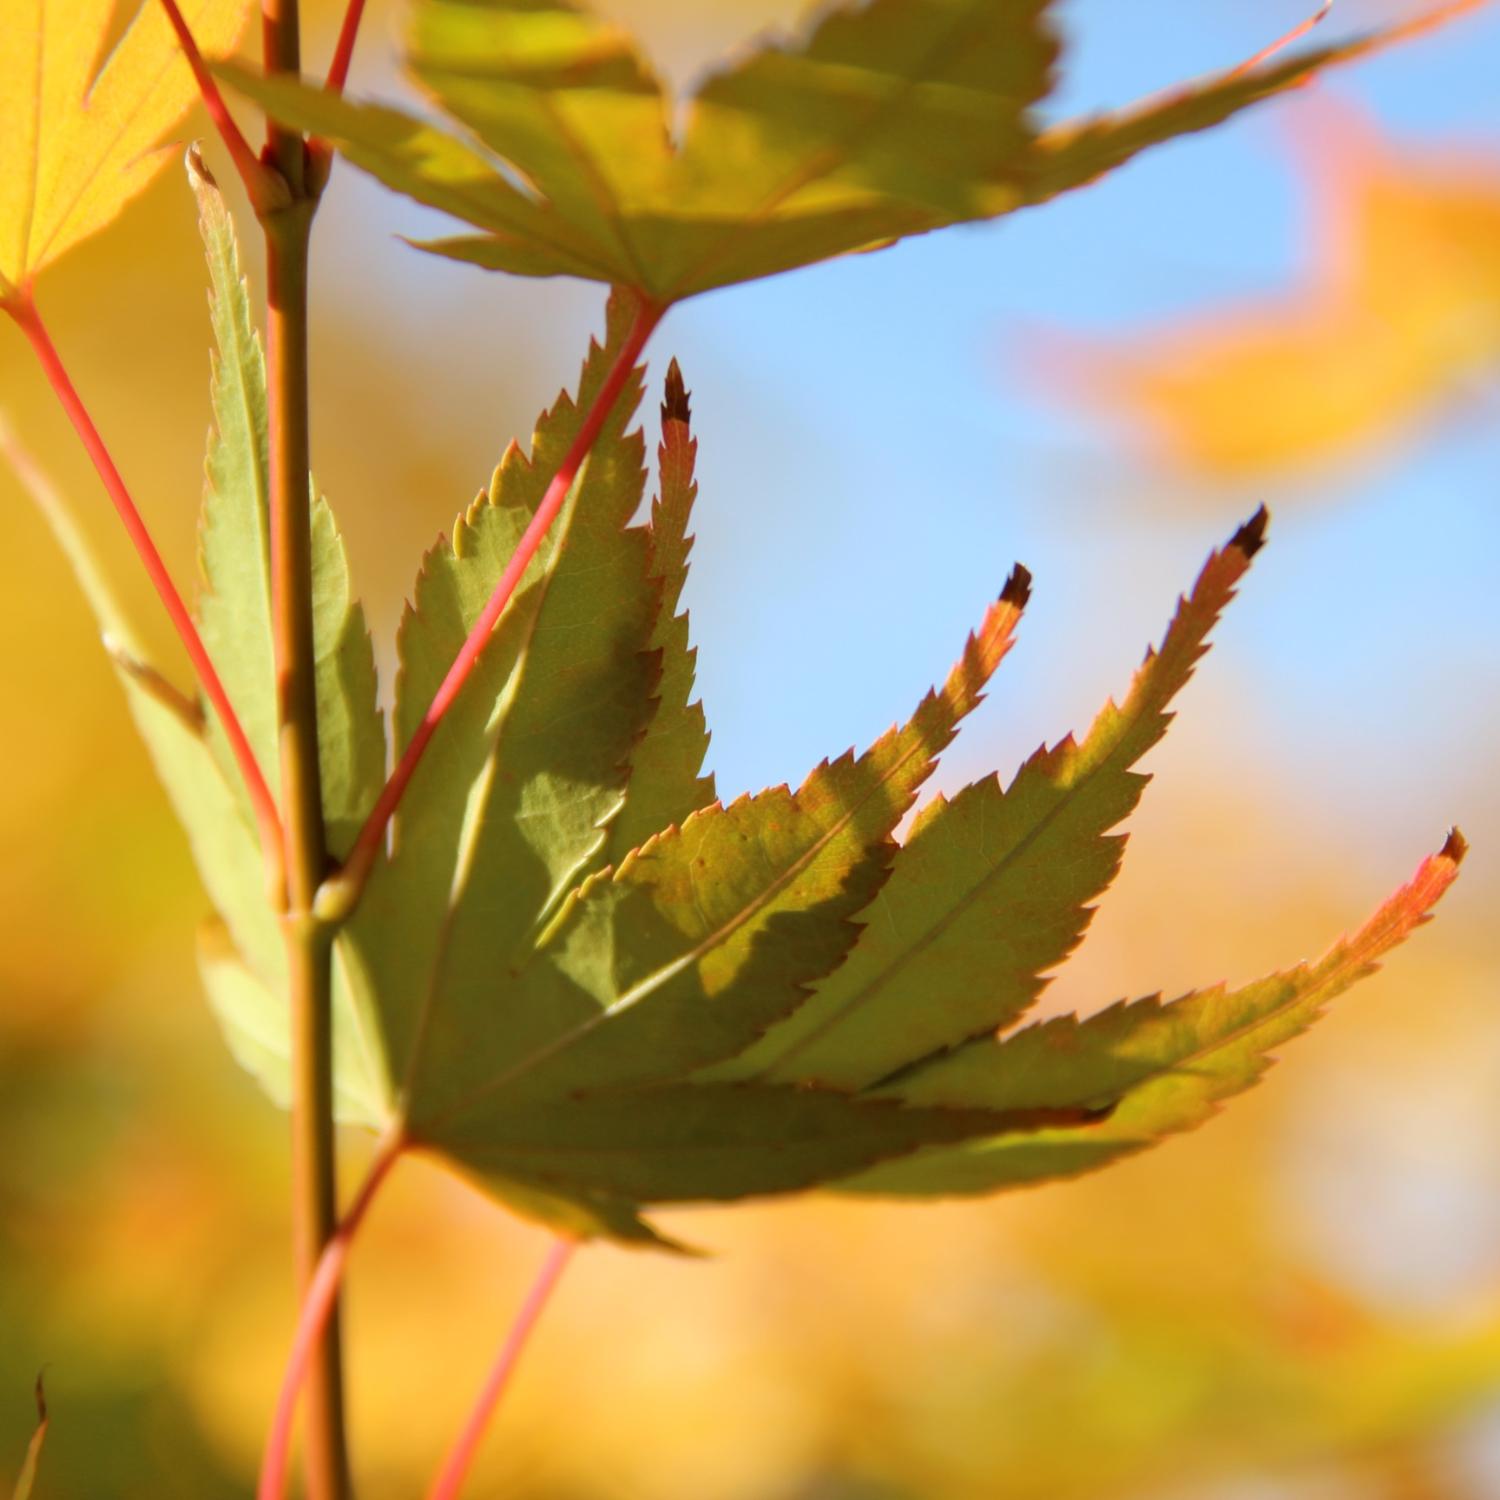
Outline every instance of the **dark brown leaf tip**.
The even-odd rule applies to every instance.
[[[664,400],[661,409],[662,423],[673,421],[691,424],[690,394],[686,388],[678,361],[674,358],[671,362],[666,376]]]
[[[1032,587],[1032,574],[1024,565],[1017,563],[1013,568],[1001,593],[1001,602],[1012,606],[1019,610],[1025,608],[1030,600]]]
[[[1459,829],[1455,826],[1450,830],[1441,852],[1441,856],[1451,861],[1456,865],[1461,864],[1468,852],[1469,845],[1467,840]]]
[[[39,1422],[45,1424],[48,1420],[48,1409],[45,1388],[45,1368],[37,1374],[34,1385],[34,1398]]]
[[[1248,521],[1238,529],[1231,540],[1230,545],[1240,551],[1248,559],[1252,558],[1264,547],[1269,520],[1269,513],[1263,504]]]

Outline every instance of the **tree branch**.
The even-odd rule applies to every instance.
[[[333,57],[324,87],[336,93],[342,93],[346,85],[357,38],[365,7],[365,0],[349,0]]]

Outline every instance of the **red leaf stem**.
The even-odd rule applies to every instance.
[[[497,1360],[485,1382],[471,1415],[448,1453],[434,1483],[427,1493],[427,1500],[457,1500],[490,1424],[535,1328],[557,1284],[579,1245],[574,1241],[560,1238],[552,1247],[505,1340]]]
[[[319,915],[331,921],[351,909],[381,849],[385,831],[435,732],[472,672],[501,615],[561,509],[643,349],[666,311],[654,303],[643,302],[634,324],[508,564],[371,811],[341,871],[326,882],[318,904]]]
[[[193,620],[112,457],[67,372],[29,291],[0,302],[26,335],[51,386],[94,465],[190,659],[200,685],[219,718],[251,799],[269,879],[279,889],[283,842],[281,824],[276,804],[244,731]]]
[[[258,214],[283,206],[290,200],[284,183],[265,166],[236,123],[219,88],[208,67],[176,0],[160,0],[196,81],[204,106],[226,147]]]
[[[335,93],[342,93],[347,81],[359,29],[365,8],[365,0],[348,0],[347,6],[325,85],[327,89]]]
[[[314,1274],[306,1288],[266,1444],[257,1491],[257,1500],[284,1500],[288,1475],[292,1429],[299,1397],[339,1293],[353,1241],[374,1200],[406,1145],[400,1135],[389,1137],[378,1150],[363,1183],[333,1236],[326,1244]]]

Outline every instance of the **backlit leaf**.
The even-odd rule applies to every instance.
[[[210,301],[217,351],[213,366],[214,427],[210,435],[200,546],[205,587],[198,608],[199,629],[273,793],[280,784],[270,562],[268,415],[264,359],[240,266],[233,224],[221,193],[196,152],[188,153],[188,175],[196,195],[210,274]],[[386,754],[372,646],[331,511],[314,491],[312,505],[312,590],[322,794],[330,852],[346,853],[383,783]],[[203,966],[213,999],[237,1056],[258,1058],[251,1070],[278,1096],[277,1072],[246,1040],[285,1035],[276,1057],[290,1056],[285,955],[280,934],[261,894],[253,919],[242,907],[249,874],[241,862],[231,900],[214,887],[226,883],[200,860],[200,870],[247,970],[241,983],[222,963]],[[352,944],[345,933],[335,947],[333,1003],[336,1063],[346,1081],[338,1102],[360,1120],[375,1117],[392,1094],[385,1055],[379,1044],[371,991],[347,958]],[[254,825],[247,798],[220,724],[210,718],[205,732],[220,771],[219,787],[232,790],[238,821],[254,848]],[[180,764],[167,773],[169,789],[185,772]]]
[[[1235,990],[1218,987],[1164,1005],[1156,998],[1112,1007],[1082,1021],[1071,1015],[1039,1023],[1008,1038],[979,1040],[900,1077],[879,1093],[929,1106],[1110,1109],[1108,1118],[1085,1129],[1050,1130],[929,1153],[873,1171],[843,1185],[854,1191],[923,1196],[974,1193],[1088,1171],[1206,1121],[1224,1099],[1250,1088],[1269,1067],[1270,1052],[1307,1029],[1328,1002],[1377,968],[1381,958],[1423,923],[1456,876],[1466,845],[1456,832],[1359,932],[1337,944],[1322,960]]]
[[[1163,737],[1171,720],[1167,705],[1191,676],[1211,630],[1263,541],[1264,511],[1206,564],[1190,596],[1183,600],[1159,651],[1150,651],[1122,705],[1108,704],[1081,744],[1070,738],[1035,753],[1005,790],[993,777],[924,808],[896,859],[890,880],[861,917],[861,939],[848,959],[800,1010],[732,1065],[732,1074],[861,1089],[926,1055],[1013,1023],[1040,995],[1047,971],[1062,963],[1080,941],[1093,911],[1088,905],[1114,880],[1125,840],[1107,833],[1132,813],[1148,779],[1131,767]]]
[[[212,285],[210,302],[218,353],[213,365],[214,429],[210,436],[201,541],[205,587],[198,609],[200,631],[273,793],[280,778],[272,618],[267,401],[264,358],[240,268],[232,221],[218,187],[194,151],[188,157],[188,172],[197,196]],[[327,504],[313,496],[313,599],[322,794],[330,849],[335,855],[346,853],[383,783],[386,751],[372,647],[360,604],[354,599],[341,540]],[[209,731],[229,785],[240,785],[232,755],[216,721]]]
[[[677,613],[693,541],[687,530],[698,487],[693,475],[698,443],[691,437],[689,397],[675,360],[668,371],[658,458],[661,489],[653,504],[648,533],[650,576],[660,591],[651,648],[661,655],[655,706],[646,733],[631,752],[628,793],[623,809],[610,825],[599,862],[615,864],[654,835],[715,800],[713,777],[700,774],[709,742],[703,708],[692,700],[696,653],[690,646],[688,614]]]
[[[571,275],[631,286],[660,304],[958,223],[990,219],[1083,185],[1153,145],[1208,127],[1335,64],[1351,61],[1481,1],[1461,0],[1424,19],[1282,61],[1228,71],[1127,111],[1043,130],[1032,111],[1052,92],[1057,51],[1047,0],[846,0],[827,9],[796,41],[765,43],[707,80],[687,104],[680,141],[670,133],[678,113],[623,30],[568,0],[417,0],[408,58],[417,80],[471,133],[475,146],[392,109],[362,105],[296,83],[226,68],[230,81],[284,122],[318,133],[387,185],[472,224],[482,233],[425,242],[434,252],[520,275]]]
[[[351,950],[380,1000],[393,1061],[415,1107],[450,1086],[487,1061],[473,1043],[507,1022],[506,980],[564,897],[591,865],[624,798],[630,752],[646,724],[658,673],[650,647],[654,621],[646,535],[629,524],[644,493],[643,442],[624,431],[641,393],[638,374],[614,410],[564,508],[499,623],[476,669],[433,741],[393,823],[393,859],[378,868],[348,934]],[[565,395],[539,423],[529,459],[513,443],[488,488],[455,525],[452,543],[440,542],[428,555],[400,631],[396,723],[403,744],[414,730],[526,527],[628,330],[633,311],[628,296],[611,302],[608,338],[591,350],[576,399]]]
[[[581,1089],[655,1084],[733,1057],[806,1000],[810,986],[843,960],[858,933],[851,921],[885,881],[894,849],[890,836],[1007,650],[1027,592],[1020,569],[940,691],[929,693],[906,726],[888,731],[869,751],[819,766],[795,793],[784,787],[701,810],[630,855],[617,870],[593,877],[573,895],[545,936],[536,959],[515,978],[509,1003],[491,1025],[492,1039],[469,1038],[468,1084],[444,1100],[445,1121],[500,1107],[517,1093],[544,1099]],[[443,1070],[445,1084],[458,1072],[451,1061]]]
[[[142,2],[118,44],[106,52],[106,42],[119,7],[115,0],[8,0],[0,40],[0,141],[4,141],[4,170],[0,172],[0,298],[26,286],[35,275],[76,244],[109,223],[148,183],[167,157],[154,149],[196,97],[196,86],[162,7],[153,0]],[[202,46],[215,53],[233,45],[250,0],[183,0],[182,10]]]
[[[203,709],[176,689],[147,660],[135,629],[120,605],[72,507],[19,442],[0,423],[0,446],[67,557],[103,632],[106,647],[117,670],[133,718],[188,841],[209,898],[233,934],[237,947],[261,973],[277,973],[282,963],[282,942],[266,898],[264,869],[253,824],[242,813],[242,801],[225,778],[206,740]]]

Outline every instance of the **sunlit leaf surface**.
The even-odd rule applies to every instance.
[[[114,0],[9,0],[0,34],[0,142],[4,142],[4,170],[0,172],[0,296],[21,288],[59,256],[110,222],[174,153],[154,149],[196,96],[196,87],[161,5],[142,3],[123,37],[109,50],[105,46],[118,6]],[[232,45],[250,0],[184,0],[182,9],[202,46],[213,53]]]
[[[1050,0],[850,0],[826,9],[794,40],[766,42],[708,78],[687,103],[680,137],[677,111],[624,29],[567,0],[421,0],[413,7],[408,56],[411,73],[465,131],[456,136],[399,111],[230,68],[230,81],[281,120],[335,142],[348,158],[390,186],[483,231],[425,243],[437,253],[522,275],[569,275],[629,286],[661,304],[948,226],[991,219],[1089,183],[1149,147],[1213,125],[1334,65],[1366,55],[1419,27],[1413,23],[1248,69],[1233,69],[1118,113],[1044,129],[1033,112],[1052,92],[1059,53]],[[1477,0],[1461,0],[1436,14],[1472,9]]]

